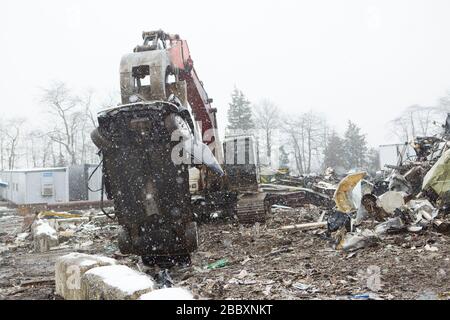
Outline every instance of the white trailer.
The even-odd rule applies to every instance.
[[[69,196],[67,168],[65,166],[60,168],[41,168],[35,169],[13,170],[5,171],[1,172],[1,180],[8,184],[4,191],[4,198],[9,201],[16,204],[47,203],[52,203],[65,202],[69,201]]]
[[[101,167],[94,173],[96,166],[87,164],[78,166],[51,168],[41,168],[14,170],[4,171],[0,172],[0,180],[4,185],[1,189],[1,197],[5,200],[18,205],[44,203],[48,204],[65,203],[72,201],[100,201],[101,191],[94,192],[101,188]],[[92,173],[91,181],[88,180]]]

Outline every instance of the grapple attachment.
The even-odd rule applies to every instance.
[[[169,263],[181,257],[184,261],[197,246],[197,227],[192,218],[189,188],[188,166],[184,164],[177,164],[172,161],[172,150],[179,141],[171,141],[172,124],[165,120],[173,117],[178,111],[177,106],[167,102],[154,102],[150,103],[139,103],[117,107],[101,113],[98,118],[99,126],[92,134],[93,141],[99,148],[103,157],[103,170],[106,193],[114,201],[115,213],[122,230],[118,240],[121,252],[142,255],[144,262],[157,263],[163,261]]]

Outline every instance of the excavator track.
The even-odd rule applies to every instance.
[[[262,193],[257,193],[253,194],[246,194],[238,200],[236,208],[236,215],[239,223],[244,224],[249,224],[262,223],[266,222],[269,209],[265,200],[266,194]]]
[[[236,213],[239,223],[244,224],[264,223],[266,220],[266,213],[264,203],[242,204],[238,202],[238,207]]]

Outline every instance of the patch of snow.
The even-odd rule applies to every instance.
[[[94,264],[100,262],[108,264],[116,264],[116,260],[112,258],[96,255],[90,255],[82,253],[74,252],[73,252],[63,256],[63,259],[72,260],[78,259],[82,259],[81,263],[80,261],[80,266],[89,266]]]
[[[23,241],[28,237],[29,233],[21,233],[17,234],[17,235],[16,239],[20,241]]]
[[[88,275],[95,275],[101,278],[107,284],[112,287],[115,287],[124,292],[130,295],[138,291],[145,290],[150,288],[154,288],[154,281],[145,274],[133,270],[126,266],[120,265],[115,265],[113,266],[107,266],[94,268],[85,273]]]
[[[0,211],[4,212],[8,212],[15,211],[15,209],[2,206],[0,206]]]
[[[51,227],[48,223],[42,221],[38,221],[36,224],[35,230],[34,233],[35,236],[44,235],[48,235],[48,236],[53,238],[57,238],[57,233],[55,229]]]

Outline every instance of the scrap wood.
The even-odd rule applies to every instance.
[[[22,281],[20,284],[21,287],[24,287],[36,285],[40,285],[53,284],[55,283],[55,279],[53,278],[40,278],[42,279],[38,279],[26,281]]]
[[[13,291],[6,294],[6,296],[13,296],[17,294],[21,293],[29,289],[27,288],[20,288],[18,289]]]
[[[324,217],[326,213],[326,212],[327,211],[323,210],[318,220],[316,221],[319,222],[323,222]]]
[[[314,222],[312,223],[308,223],[292,225],[284,226],[279,229],[281,230],[300,230],[309,229],[322,228],[327,226],[327,222]]]

